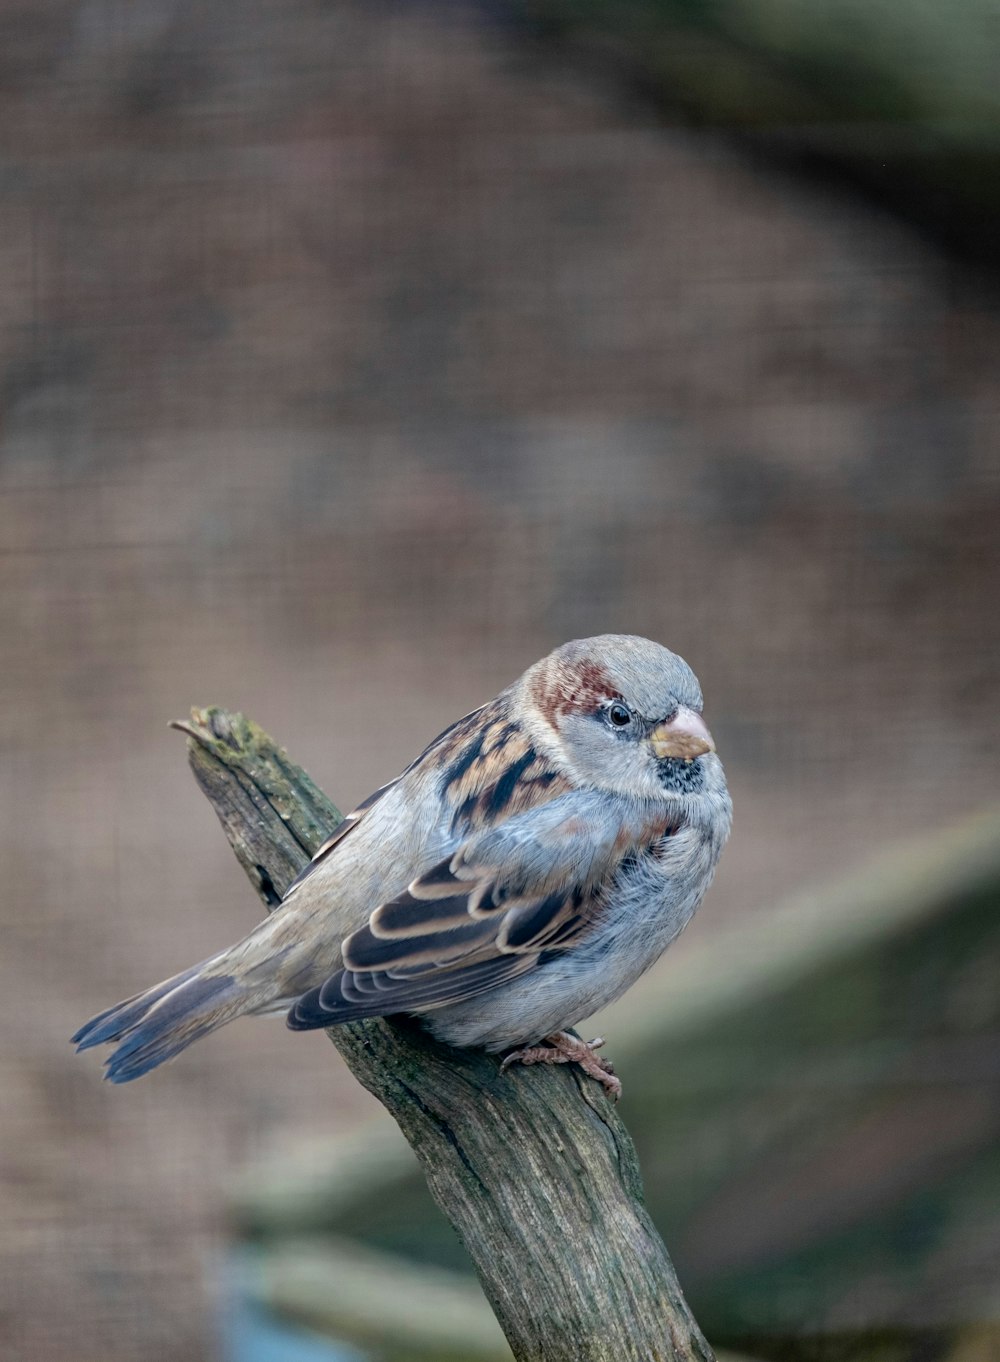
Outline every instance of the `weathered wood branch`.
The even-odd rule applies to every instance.
[[[713,1355],[685,1302],[668,1254],[644,1206],[638,1163],[630,1136],[598,1085],[566,1066],[500,1071],[497,1057],[443,1047],[412,1022],[375,1020],[334,1028],[328,1033],[354,1074],[388,1109],[413,1147],[437,1203],[455,1229],[474,1263],[483,1287],[518,1362],[712,1362]],[[277,905],[288,884],[342,817],[333,804],[263,731],[241,715],[207,708],[178,726],[189,735],[189,758],[197,781],[216,811],[236,855],[269,910]]]

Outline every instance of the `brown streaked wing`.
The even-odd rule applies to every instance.
[[[470,919],[466,912],[464,924],[456,925],[452,911],[462,900],[451,897],[436,904],[412,899],[411,908],[422,913],[433,907],[442,908],[450,915],[404,937],[376,937],[367,926],[344,942],[345,968],[302,997],[287,1016],[292,1029],[311,1029],[367,1017],[423,1011],[471,999],[534,968],[543,950],[565,948],[587,931],[601,892],[598,887],[586,894],[580,890],[548,895],[527,907],[513,909],[497,920]]]
[[[396,977],[386,972],[369,973],[340,970],[323,984],[304,995],[288,1013],[288,1025],[295,1030],[317,1029],[364,1018],[427,1010],[480,995],[526,972],[534,962],[528,956],[493,956],[470,963],[461,970],[433,970],[409,977]]]
[[[446,755],[449,748],[462,745],[462,740],[471,731],[475,731],[475,719],[488,706],[481,706],[462,717],[440,733],[425,748],[398,776],[377,789],[345,816],[342,822],[317,850],[310,861],[288,887],[285,897],[296,888],[323,862],[357,824],[367,811],[433,752],[440,758]]]
[[[405,969],[432,963],[442,969],[453,969],[469,956],[523,954],[567,948],[587,933],[608,887],[644,847],[653,855],[661,838],[677,832],[682,825],[675,820],[668,823],[658,816],[636,832],[636,841],[618,834],[601,864],[593,867],[588,879],[525,883],[516,867],[491,861],[465,860],[464,847],[420,876],[401,894],[375,909],[366,925],[348,937],[342,946],[344,964],[347,969]]]
[[[496,935],[496,925],[486,921],[474,921],[466,914],[463,921],[438,922],[431,930],[413,932],[404,937],[377,937],[367,926],[349,936],[343,944],[342,951],[345,968],[358,971],[408,969],[433,965],[439,968],[446,968],[485,948],[492,948]]]
[[[473,916],[468,905],[482,889],[482,880],[468,884],[465,898],[452,894],[436,901],[414,897],[409,891],[376,910],[368,924],[348,937],[341,946],[346,969],[358,971],[377,969],[395,971],[433,964],[441,971],[458,972],[468,956],[534,955],[554,945],[564,949],[586,931],[590,924],[606,883],[618,866],[610,867],[601,883],[586,887],[573,885],[532,897],[521,893],[511,906],[488,915]],[[491,888],[495,879],[491,874],[486,881]]]
[[[585,938],[596,919],[607,887],[636,856],[635,848],[618,847],[599,879],[587,886],[577,885],[518,899],[503,912],[477,918],[469,913],[468,902],[481,888],[484,878],[492,884],[502,881],[502,872],[492,867],[465,881],[465,897],[457,891],[457,878],[446,861],[432,868],[403,894],[376,910],[369,923],[343,943],[344,969],[304,996],[289,1014],[289,1025],[296,1029],[327,1026],[358,1018],[426,1010],[470,999],[534,968],[543,952],[566,949]],[[659,838],[679,830],[681,824],[649,826],[648,853],[653,855]],[[440,884],[445,892],[438,898],[420,897],[411,891]]]
[[[476,722],[456,736],[450,745],[451,751],[443,761],[441,792],[447,806],[451,809],[453,826],[459,835],[464,835],[546,802],[569,789],[569,783],[534,746],[518,720],[513,717],[509,695],[503,694],[476,713]]]

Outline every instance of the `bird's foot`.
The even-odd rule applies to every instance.
[[[516,1063],[527,1065],[576,1063],[591,1077],[602,1084],[609,1096],[617,1103],[623,1089],[610,1061],[601,1058],[595,1053],[605,1042],[601,1036],[587,1043],[563,1030],[545,1037],[545,1044],[527,1047],[508,1054],[501,1064],[501,1072]]]

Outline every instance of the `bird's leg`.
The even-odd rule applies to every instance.
[[[516,1063],[527,1065],[539,1064],[576,1063],[590,1076],[602,1084],[611,1098],[616,1102],[621,1094],[622,1086],[610,1062],[599,1057],[596,1052],[604,1043],[604,1037],[598,1037],[588,1043],[565,1031],[560,1031],[547,1036],[544,1044],[524,1048],[508,1054],[502,1062],[501,1071]]]

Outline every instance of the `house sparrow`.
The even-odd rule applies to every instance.
[[[641,637],[606,635],[567,643],[536,663],[513,685],[442,732],[398,778],[374,793],[346,818],[290,888],[279,908],[240,943],[90,1020],[74,1037],[80,1049],[117,1041],[105,1075],[116,1083],[137,1078],[236,1016],[284,1011],[293,1030],[323,1028],[360,1018],[406,1013],[418,1015],[437,1038],[454,1046],[514,1051],[505,1063],[577,1062],[616,1096],[621,1088],[609,1065],[566,1029],[620,996],[661,954],[691,919],[712,878],[731,824],[731,802],[713,740],[701,716],[702,698],[697,678],[681,657]]]

